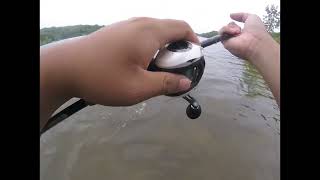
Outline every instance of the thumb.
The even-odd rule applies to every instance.
[[[191,81],[186,77],[185,76],[171,73],[163,72],[155,72],[145,71],[145,85],[146,83],[144,90],[145,95],[149,98],[160,95],[163,95],[175,93],[183,91],[187,91],[191,86]]]
[[[229,24],[223,27],[219,30],[219,34],[224,34],[237,35],[241,33],[241,27],[236,24],[237,23],[231,22]]]

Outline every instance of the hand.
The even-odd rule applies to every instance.
[[[234,13],[229,16],[234,20],[245,23],[242,32],[240,27],[236,23],[232,22],[222,28],[219,32],[221,34],[229,34],[235,36],[230,39],[223,42],[225,48],[229,50],[233,54],[236,56],[249,61],[254,60],[254,55],[260,50],[259,48],[261,43],[265,43],[265,41],[271,41],[273,40],[267,32],[264,24],[258,16],[253,14],[243,13]]]
[[[189,25],[181,21],[167,20],[161,20],[149,18],[135,18],[130,20],[114,24],[100,30],[88,36],[84,44],[89,47],[86,58],[75,59],[73,68],[77,67],[78,76],[74,79],[77,83],[75,95],[83,98],[90,102],[106,105],[132,105],[155,96],[182,91],[188,89],[191,81],[180,75],[175,75],[170,73],[154,72],[150,72],[146,70],[156,51],[169,42],[182,39],[186,39],[198,43],[198,40]]]
[[[83,98],[90,103],[115,106],[132,105],[155,96],[183,91],[189,89],[191,81],[182,75],[178,75],[162,72],[151,72],[146,70],[150,62],[157,51],[166,44],[173,41],[184,39],[199,44],[198,38],[188,24],[182,21],[165,19],[143,18],[135,18],[113,24],[105,27],[91,34],[81,37],[53,43],[47,46],[41,47],[40,55],[41,59],[40,63],[41,79],[41,106],[43,114],[42,117],[48,118],[53,112],[57,108],[67,100],[73,97]]]
[[[250,61],[257,68],[264,78],[268,84],[279,106],[280,106],[280,49],[279,45],[270,35],[266,30],[264,25],[260,18],[256,15],[245,13],[235,13],[231,14],[231,18],[237,21],[244,22],[244,27],[242,31],[240,27],[234,23],[230,23],[222,28],[219,33],[222,34],[227,34],[235,36],[231,38],[222,42],[225,48],[229,50],[233,54],[241,58]]]

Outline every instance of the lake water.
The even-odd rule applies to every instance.
[[[280,113],[272,94],[259,73],[250,64],[232,55],[219,43],[205,49],[206,68],[203,77],[198,86],[191,94],[201,103],[202,111],[200,118],[193,120],[187,118],[185,111],[188,104],[184,99],[161,96],[154,98],[130,107],[106,107],[97,105],[85,108],[51,129],[40,138],[40,179],[45,180],[97,180],[101,179],[124,180],[159,180],[170,179],[193,180],[197,179],[208,180],[280,180]],[[77,100],[73,98],[68,104]]]

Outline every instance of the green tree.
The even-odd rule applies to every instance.
[[[40,29],[40,46],[43,45],[56,41],[58,41],[64,39],[80,36],[89,34],[103,27],[104,26],[94,25],[76,25],[74,26],[54,27]]]
[[[267,14],[263,16],[263,20],[266,27],[267,31],[271,33],[274,32],[275,29],[279,28],[280,24],[280,11],[278,10],[278,6],[276,6],[272,4],[271,6],[268,5],[265,9],[265,10]]]

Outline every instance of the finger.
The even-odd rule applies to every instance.
[[[163,95],[175,93],[188,90],[189,89],[191,85],[191,81],[186,77],[182,75],[172,74],[174,73],[160,72],[156,72],[144,71],[143,79],[143,93],[145,97],[149,98],[160,95]]]
[[[156,35],[161,47],[168,43],[179,40],[185,40],[193,42],[199,44],[200,42],[197,36],[192,29],[189,24],[184,21],[168,19],[159,19],[157,23],[157,31]]]
[[[234,13],[230,14],[230,17],[234,20],[245,23],[246,20],[250,14],[248,13]]]
[[[225,34],[236,35],[240,33],[241,33],[241,27],[236,24],[237,23],[232,22],[230,23],[226,26],[225,26],[219,30],[219,34]]]

